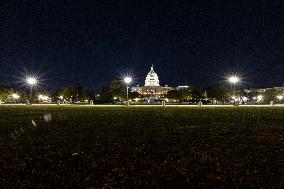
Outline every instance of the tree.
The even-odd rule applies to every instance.
[[[0,88],[0,101],[5,102],[9,101],[11,98],[11,93],[9,89],[5,88]]]
[[[258,102],[257,101],[257,99],[256,99],[259,94],[256,89],[252,89],[248,91],[244,91],[243,94],[243,96],[246,96],[249,100],[249,102],[254,103]]]
[[[192,99],[192,92],[190,88],[186,88],[188,89],[183,89],[179,90],[181,101],[188,101]]]
[[[277,95],[280,93],[275,89],[269,89],[271,90],[266,90],[263,94],[263,98],[264,96],[263,101],[265,103],[269,103],[271,101],[275,101],[277,99]]]
[[[70,86],[66,86],[68,87],[65,87],[61,90],[60,95],[64,97],[63,98],[72,101],[70,102],[79,101],[89,100],[90,98],[87,91],[80,87]]]
[[[140,95],[138,92],[134,91],[135,92],[129,92],[129,98],[132,99],[138,98]]]
[[[225,101],[229,99],[230,91],[229,89],[222,85],[218,84],[214,84],[210,86],[209,86],[207,90],[207,94],[209,99],[216,99],[218,101]]]
[[[181,98],[181,93],[177,90],[171,90],[170,92],[169,90],[165,96],[167,98],[173,100],[180,100]]]
[[[119,100],[126,100],[126,85],[120,80],[113,80],[110,85],[110,89],[113,96],[117,98]]]
[[[120,80],[114,80],[108,85],[110,86],[105,86],[100,90],[99,97],[95,98],[98,103],[108,103],[113,102],[113,101],[115,97],[116,101],[122,101],[126,100],[127,93],[126,86],[124,82]],[[129,98],[132,99],[140,97],[138,92],[133,92],[129,91]]]
[[[191,88],[192,95],[192,99],[196,100],[200,100],[204,97],[203,92],[203,90],[199,87],[195,86]]]
[[[113,102],[113,95],[111,91],[111,88],[108,86],[104,86],[100,91],[100,92],[97,97],[96,100],[97,103],[109,103]]]

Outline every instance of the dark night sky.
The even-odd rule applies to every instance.
[[[206,86],[214,82],[223,81],[225,75],[234,72],[241,73],[245,81],[243,86],[250,87],[282,86],[284,82],[284,1],[280,0],[236,1],[225,0],[221,1],[197,0],[190,1],[166,0],[149,2],[136,0],[130,1],[86,1],[34,0],[30,1],[20,0],[1,0],[0,8],[0,84],[17,82],[18,78],[24,70],[40,72],[43,76],[45,86],[49,87],[53,86],[58,87],[69,84],[74,84],[92,88],[97,88],[126,73],[131,72],[135,77],[135,84],[143,84],[146,75],[152,63],[159,76],[161,84],[176,85],[182,85],[186,84]]]

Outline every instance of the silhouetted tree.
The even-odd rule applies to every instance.
[[[192,99],[196,100],[200,100],[200,99],[204,98],[204,92],[200,87],[194,86],[195,87],[191,87],[192,97]]]
[[[129,98],[132,99],[138,98],[140,95],[138,92],[134,91],[135,92],[129,92]]]
[[[167,98],[173,100],[180,100],[181,98],[181,93],[177,90],[171,90],[170,92],[169,90],[165,96]]]
[[[192,92],[191,88],[188,88],[184,89],[178,90],[180,94],[180,97],[181,101],[188,101],[192,99]]]
[[[113,96],[118,98],[120,100],[125,100],[126,98],[126,85],[122,82],[124,81],[118,80],[113,80],[110,85],[110,90]]]
[[[62,89],[61,88],[60,95],[64,97],[63,98],[72,101],[70,102],[79,101],[89,100],[88,92],[82,88],[80,87],[71,86],[67,86]]]
[[[7,88],[2,87],[1,89],[0,87],[0,101],[5,102],[9,101],[11,98],[11,93],[9,89]]]
[[[277,99],[277,95],[280,93],[275,89],[269,89],[271,90],[266,90],[263,94],[263,102],[265,103],[269,103],[271,101],[276,101]]]
[[[96,98],[96,103],[109,103],[113,102],[113,95],[111,91],[111,88],[109,86],[106,86],[102,87],[102,88]]]
[[[214,84],[210,86],[209,86],[207,90],[207,94],[209,99],[216,99],[218,101],[225,101],[229,99],[230,94],[230,90],[224,86],[220,84]]]

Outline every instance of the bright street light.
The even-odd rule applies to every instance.
[[[124,80],[125,83],[128,84],[132,82],[132,78],[130,77],[125,77]]]
[[[32,91],[33,85],[34,87],[37,83],[37,79],[34,77],[27,77],[26,80],[27,83],[30,87],[30,92],[29,97],[30,95],[30,102],[32,99]]]
[[[234,84],[238,83],[240,80],[240,78],[236,76],[232,76],[228,78],[229,83]]]
[[[234,95],[235,92],[233,88],[234,86],[235,88],[235,86],[240,80],[241,79],[237,76],[233,75],[227,78],[228,81],[231,85],[231,91]],[[235,97],[234,99],[233,97],[234,103],[235,106],[236,101]]]
[[[127,92],[127,100],[126,105],[129,105],[127,104],[128,102],[128,95],[129,97],[128,92],[128,87],[129,89],[128,83],[129,85],[132,81],[132,78],[130,77],[125,77],[124,80],[125,84],[126,82]]]
[[[36,78],[32,77],[28,77],[26,80],[29,85],[36,85],[37,82]]]

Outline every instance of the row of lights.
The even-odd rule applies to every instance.
[[[50,97],[45,95],[38,95],[38,99],[41,100],[45,101],[50,100]],[[16,100],[20,99],[20,95],[16,93],[12,93],[11,96],[14,100]]]
[[[234,75],[232,76],[231,76],[227,78],[228,82],[234,85],[235,85],[241,81],[241,80],[238,76]],[[130,77],[126,77],[125,76],[124,81],[127,85],[127,101],[128,99],[128,83],[129,85],[132,81],[132,78]],[[256,101],[261,101],[263,100],[263,96],[261,95],[259,95],[256,97],[253,98],[258,100]],[[282,95],[278,95],[280,96],[277,96],[278,101],[279,100],[283,100],[284,97]],[[244,101],[248,101],[249,99],[246,97],[242,97],[243,102]],[[231,97],[235,100],[237,99],[235,96]],[[146,94],[148,94],[147,92]]]
[[[37,80],[35,77],[27,77],[26,80],[27,84],[29,84],[31,88],[31,93],[32,91],[32,87],[36,85],[38,81]],[[234,85],[236,85],[239,81],[240,83],[240,79],[239,77],[234,75],[227,78],[228,82]],[[128,99],[128,85],[132,82],[132,78],[128,76],[124,78],[124,81],[127,86],[127,101]],[[38,99],[47,100],[49,97],[43,95],[39,95]],[[19,94],[13,93],[12,96],[16,100],[20,98]],[[261,101],[263,99],[262,95],[260,95],[258,96],[253,98],[256,99],[259,101]],[[280,95],[276,97],[278,98],[276,99],[282,100],[284,97],[282,95]],[[60,99],[63,99],[63,96],[60,96]],[[247,100],[249,99],[245,99],[243,100]],[[235,99],[235,97],[232,98]]]
[[[32,87],[34,86],[38,83],[37,79],[34,77],[30,76],[26,78],[26,82],[30,87],[30,97],[31,99]],[[13,99],[18,100],[20,97],[20,95],[16,93],[12,93],[12,95],[11,95]],[[40,100],[47,100],[50,98],[47,96],[43,95],[39,95],[38,98]]]
[[[253,100],[257,100],[257,102],[258,102],[262,101],[264,97],[262,96],[264,95],[259,95],[255,97],[253,97]],[[280,95],[279,94],[276,98],[281,101],[282,100],[284,99],[284,96]],[[241,97],[242,101],[246,102],[247,101],[250,99],[246,97]],[[240,100],[241,99],[235,96],[230,97],[233,98],[231,99],[238,101],[236,100]]]
[[[236,85],[239,81],[240,83],[240,78],[238,76],[232,75],[234,76],[231,76],[227,78],[228,82],[234,85]],[[132,82],[132,78],[128,76],[124,78],[124,82],[126,83],[127,87],[127,102],[128,100],[128,85]],[[146,94],[148,94],[147,92]]]
[[[256,99],[258,101],[262,101],[263,100],[263,96],[261,95],[259,95],[256,97],[253,98]],[[283,100],[284,97],[282,95],[278,95],[276,98],[279,100]]]
[[[238,76],[232,75],[234,76],[231,76],[227,78],[228,82],[235,85],[236,84],[239,82],[240,82],[240,78]],[[130,84],[132,82],[132,78],[128,76],[124,78],[124,82],[127,84]]]
[[[26,81],[30,86],[32,86],[36,85],[38,81],[37,80],[35,77],[28,77],[27,76]],[[233,84],[237,84],[240,80],[241,79],[237,76],[232,76],[228,78],[228,81]],[[128,76],[124,78],[124,82],[127,84],[130,84],[132,82],[132,78]]]
[[[30,93],[32,93],[32,87],[36,85],[38,81],[37,80],[35,77],[28,77],[27,76],[26,81],[30,86],[31,90]],[[240,81],[239,77],[235,76],[232,76],[228,78],[228,81],[233,84],[235,84],[239,82]],[[124,81],[127,86],[127,101],[128,99],[128,86],[132,81],[132,77],[127,76],[127,77],[124,78]],[[12,96],[14,99],[18,99],[19,97],[19,95],[17,94],[13,94]],[[46,96],[41,96],[43,95],[39,96],[39,99],[44,99],[42,98],[46,99]],[[60,96],[61,99],[64,99],[62,98],[64,97]],[[31,97],[31,94],[30,95]]]

